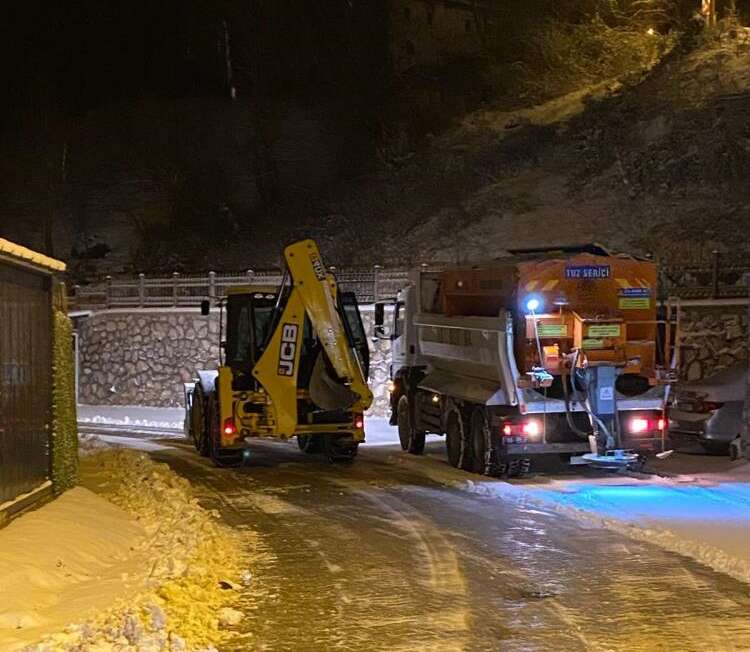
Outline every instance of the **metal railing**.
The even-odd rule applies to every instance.
[[[278,286],[282,281],[282,274],[279,270],[249,271],[243,273],[220,273],[210,272],[205,275],[183,275],[175,272],[169,277],[148,277],[142,273],[135,278],[117,278],[107,277],[103,283],[73,286],[69,302],[71,309],[98,308],[159,307],[195,307],[204,299],[224,296],[228,288],[252,285]],[[342,290],[355,292],[360,303],[369,303],[394,296],[407,283],[408,269],[386,269],[376,266],[369,269],[340,270],[331,267]]]
[[[225,296],[227,288],[250,285],[265,285],[276,286],[283,280],[280,270],[247,271],[238,273],[222,273],[210,272],[204,275],[183,275],[175,272],[169,277],[147,277],[143,273],[134,278],[107,278],[102,283],[73,286],[70,298],[70,309],[148,307],[196,307],[204,298]],[[659,296],[663,299],[674,297],[685,299],[714,299],[748,297],[748,288],[743,279],[744,274],[750,273],[750,265],[741,266],[734,264],[721,266],[718,256],[711,266],[667,266],[660,268]],[[393,297],[407,284],[408,268],[385,268],[377,265],[366,269],[339,269],[331,267],[341,288],[347,291],[354,291],[360,303],[368,303]]]

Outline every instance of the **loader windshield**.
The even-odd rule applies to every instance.
[[[227,325],[226,358],[227,364],[238,371],[250,372],[253,366],[263,352],[270,334],[275,302],[273,295],[257,293],[229,295],[227,309]]]

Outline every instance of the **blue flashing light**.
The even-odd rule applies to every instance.
[[[535,297],[530,297],[526,302],[526,308],[528,312],[532,313],[537,312],[541,305],[541,303],[539,299]]]

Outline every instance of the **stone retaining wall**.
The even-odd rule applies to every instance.
[[[204,317],[197,311],[144,310],[131,312],[118,310],[95,313],[78,323],[79,359],[79,402],[86,404],[115,405],[145,405],[167,407],[182,406],[183,383],[193,378],[197,368],[215,369],[219,353],[219,327],[218,312]]]
[[[680,375],[682,380],[694,381],[709,377],[726,368],[748,359],[748,306],[737,306],[703,307],[684,307],[681,319],[681,358]]]
[[[196,369],[216,369],[219,352],[219,312],[212,312],[210,316],[201,316],[197,310],[144,310],[123,310],[101,311],[76,320],[79,346],[79,401],[84,404],[101,405],[144,405],[164,407],[183,406],[183,383],[194,378]],[[375,398],[370,414],[385,415],[388,408],[388,368],[390,361],[390,342],[378,341],[371,344],[371,360],[370,381]],[[374,314],[372,307],[362,306],[366,332],[371,333]]]
[[[183,402],[182,383],[193,378],[197,368],[215,368],[219,353],[219,324],[217,311],[204,318],[195,310],[143,310],[102,311],[80,320],[77,327],[79,336],[79,401],[85,404],[120,405],[181,406]],[[682,323],[683,334],[681,376],[686,381],[701,379],[748,358],[748,315],[746,306],[724,306],[705,308],[684,308]],[[370,382],[375,398],[370,414],[384,417],[389,413],[388,386],[390,358],[390,341],[370,341],[371,355]],[[371,335],[374,312],[372,306],[362,306],[362,314],[366,332]]]

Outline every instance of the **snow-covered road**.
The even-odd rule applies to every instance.
[[[622,513],[642,525],[644,518],[679,523],[682,516],[716,524],[717,504],[725,496],[728,513],[741,528],[748,509],[741,483],[723,481],[712,486],[703,478],[645,481],[545,476],[514,484],[472,476],[447,466],[442,441],[429,442],[425,458],[406,456],[394,444],[396,433],[381,421],[368,424],[370,442],[352,465],[332,466],[300,453],[294,443],[254,443],[249,467],[239,470],[217,470],[179,439],[162,439],[150,454],[191,480],[205,506],[216,508],[239,533],[250,526],[273,555],[253,569],[254,583],[236,649],[303,650],[642,650],[750,650],[750,590],[746,584],[645,539],[626,535],[626,528],[610,527]],[[142,445],[123,432],[123,443]],[[695,501],[698,506],[693,513],[685,505]]]
[[[665,479],[656,477],[651,479],[622,478],[587,480],[560,479],[542,483],[526,483],[518,485],[488,481],[468,481],[462,486],[471,492],[526,504],[536,504],[550,508],[586,523],[600,525],[639,540],[647,541],[687,556],[750,584],[750,482],[726,481],[714,483],[704,480]]]

